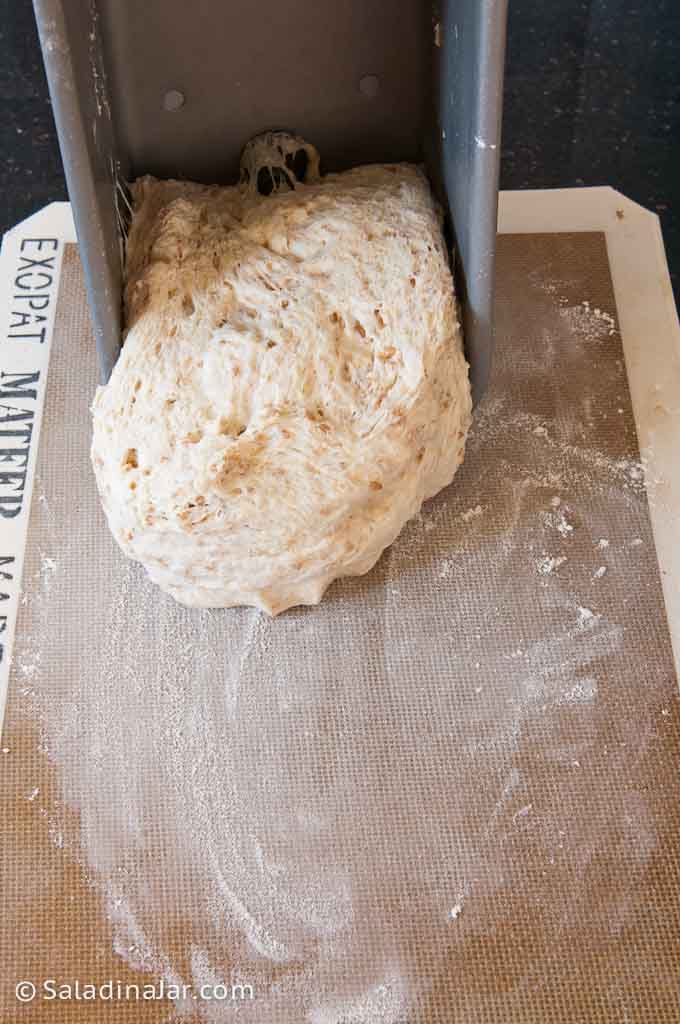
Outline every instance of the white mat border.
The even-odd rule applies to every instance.
[[[0,518],[0,557],[13,560],[0,566],[0,591],[4,597],[0,601],[2,657],[0,664],[0,727],[3,722],[19,604],[35,473],[49,367],[49,363],[60,284],[64,245],[77,241],[70,203],[52,203],[4,234],[0,256],[0,371],[5,374],[26,373],[39,373],[36,400],[30,402],[25,399],[0,399],[0,403],[18,408],[29,408],[33,411],[31,440],[20,514],[13,518]],[[12,308],[18,306],[13,297],[16,293],[16,278],[21,265],[22,253],[30,257],[53,256],[52,283],[49,288],[50,302],[44,312],[46,316],[44,342],[22,341],[11,338]],[[50,246],[40,247],[34,240],[56,239],[58,243],[56,250]]]
[[[524,233],[601,232],[605,234],[627,372],[650,509],[650,513],[678,679],[680,680],[680,327],[671,285],[659,217],[610,187],[515,191],[500,193],[498,228],[500,234]]]

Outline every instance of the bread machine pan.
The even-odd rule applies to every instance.
[[[103,378],[107,380],[119,352],[121,340],[122,237],[129,214],[126,182],[141,174],[225,183],[236,183],[240,151],[251,137],[270,128],[284,128],[306,138],[320,150],[324,171],[342,170],[366,162],[423,161],[446,216],[447,238],[455,254],[455,271],[475,401],[479,400],[487,384],[491,359],[494,261],[507,0],[259,0],[33,0],[85,274]]]

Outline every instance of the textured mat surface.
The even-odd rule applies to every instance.
[[[451,488],[429,503],[367,577],[334,585],[318,609],[293,611],[272,622],[255,610],[188,611],[158,592],[119,554],[104,525],[88,463],[89,404],[96,382],[95,356],[76,248],[66,255],[34,497],[22,603],[0,762],[1,863],[0,1014],[3,1021],[251,1021],[260,1024],[374,1024],[674,1022],[680,1019],[680,709],[603,235],[501,236],[498,269],[498,348],[492,390],[478,412],[464,467]],[[179,1000],[141,998],[158,979],[187,989]],[[13,990],[20,979],[37,985],[36,1000],[21,1006]],[[82,998],[49,999],[52,989],[79,979]],[[111,982],[140,990],[103,990],[91,1002],[82,987]]]

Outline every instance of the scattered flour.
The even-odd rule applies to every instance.
[[[57,563],[55,559],[46,555],[45,553],[41,552],[40,557],[40,567],[38,577],[42,585],[46,587],[50,585],[53,577],[57,570]]]
[[[449,916],[452,921],[457,920],[460,916],[464,908],[464,900],[459,897],[458,900],[450,910],[449,912]]]
[[[63,832],[52,821],[48,826],[48,831],[53,845],[58,849],[64,849],[65,843]]]
[[[574,525],[569,519],[569,510],[565,507],[556,507],[554,512],[541,512],[539,515],[543,524],[549,528],[556,530],[562,537],[567,538],[573,534],[574,530]]]
[[[455,559],[444,559],[440,564],[438,575],[440,579],[449,579],[453,576],[455,569]]]
[[[577,608],[578,618],[577,626],[580,631],[592,629],[596,623],[599,617],[590,609],[586,607],[580,606]]]
[[[566,305],[567,300],[560,300],[564,303],[559,308],[560,315],[566,322],[574,338],[588,343],[597,342],[616,333],[616,322],[613,316],[597,307],[593,307],[586,299],[578,305]]]
[[[641,461],[630,459],[622,459],[615,462],[615,467],[627,476],[631,483],[639,485],[644,482],[644,469]]]
[[[468,509],[468,510],[461,513],[460,517],[463,521],[467,523],[483,514],[484,510],[481,505],[478,504],[473,508]]]
[[[406,1016],[407,1000],[400,977],[394,977],[368,990],[361,996],[350,1001],[334,1002],[318,1010],[313,1011],[309,1018],[310,1024],[393,1024]]]
[[[564,556],[544,556],[536,561],[536,568],[539,575],[548,576],[558,571],[559,569],[568,559]]]
[[[587,703],[591,701],[596,697],[598,690],[597,680],[593,677],[588,677],[578,681],[571,689],[561,695],[558,701],[559,704],[574,704]]]

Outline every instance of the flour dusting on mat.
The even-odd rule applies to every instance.
[[[70,333],[55,351],[40,460],[40,497],[32,509],[32,535],[13,677],[14,697],[38,730],[46,777],[25,780],[23,809],[36,811],[59,857],[76,861],[107,917],[112,952],[136,972],[149,971],[171,983],[252,984],[252,1002],[177,1004],[175,1020],[261,1024],[396,1024],[408,1020],[447,1024],[464,1004],[471,1020],[487,1017],[466,967],[484,937],[489,958],[521,920],[545,939],[535,957],[587,927],[590,940],[635,932],[640,889],[663,823],[650,752],[667,722],[669,672],[658,662],[664,617],[646,604],[654,566],[651,535],[619,347],[606,318],[594,316],[603,333],[597,345],[585,344],[578,322],[563,315],[559,295],[530,282],[527,296],[500,277],[498,348],[493,389],[477,410],[466,459],[455,485],[426,504],[368,576],[336,583],[318,608],[293,610],[273,622],[254,610],[190,610],[157,592],[138,567],[122,559],[104,526],[87,464],[89,390],[97,375],[92,338]],[[59,415],[61,397],[76,371],[89,375],[68,416]],[[523,1019],[522,986],[503,993],[513,1019]],[[627,414],[598,419],[606,394]],[[81,466],[64,494],[65,464]]]
[[[576,305],[569,305],[567,299],[561,299],[560,314],[567,324],[575,340],[590,343],[601,341],[604,337],[610,337],[616,334],[616,320],[611,314],[595,306],[594,308],[587,299]]]
[[[539,575],[548,576],[558,571],[561,566],[567,561],[566,556],[543,556],[536,561],[536,568]]]

